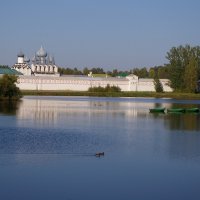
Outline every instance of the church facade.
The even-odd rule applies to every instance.
[[[47,53],[42,46],[41,47],[35,54],[32,59],[32,63],[30,66],[30,59],[28,59],[21,51],[17,56],[17,62],[12,68],[22,73],[23,75],[28,76],[37,76],[44,75],[59,76],[58,70],[58,66],[55,65],[54,57],[50,55],[47,54]]]
[[[58,72],[58,67],[55,63],[54,57],[47,54],[47,53],[42,46],[35,54],[32,59],[30,65],[30,61],[21,51],[17,56],[17,63],[13,65],[12,69],[16,70],[23,75],[19,75],[17,86],[22,90],[51,90],[64,91],[68,90],[75,91],[87,91],[91,87],[99,87],[97,86],[105,87],[109,84],[111,86],[116,86],[120,87],[121,91],[155,91],[154,83],[154,79],[140,79],[134,75],[130,75],[126,77],[94,77],[90,74],[87,76],[61,76]],[[169,92],[173,90],[168,85],[169,80],[165,79],[159,79],[162,85],[165,92]]]

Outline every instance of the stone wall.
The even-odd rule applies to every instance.
[[[153,80],[154,79],[140,79],[116,78],[100,78],[84,77],[63,76],[59,77],[37,76],[20,76],[18,80],[18,82],[17,86],[22,90],[61,90],[82,91],[87,91],[89,87],[99,87],[97,86],[105,87],[109,84],[111,86],[116,86],[120,87],[122,91],[155,91]],[[165,91],[169,92],[173,90],[167,85],[168,81],[167,79],[161,79],[161,82]]]

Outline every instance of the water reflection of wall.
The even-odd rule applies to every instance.
[[[199,124],[200,115],[192,114],[153,114],[149,113],[149,108],[154,107],[162,106],[167,108],[172,105],[168,103],[162,103],[156,104],[152,101],[146,103],[142,101],[122,101],[118,100],[110,101],[105,100],[97,99],[90,100],[90,98],[83,99],[75,98],[74,100],[69,98],[49,97],[44,98],[38,97],[39,98],[32,97],[34,98],[24,98],[21,103],[17,112],[17,116],[21,121],[26,120],[31,120],[36,123],[45,124],[54,124],[61,120],[65,121],[74,120],[74,123],[80,123],[80,120],[86,120],[90,122],[92,117],[102,116],[101,120],[106,120],[106,116],[112,115],[114,117],[120,116],[125,118],[129,120],[140,118],[158,119],[162,120],[166,129],[175,130],[200,130],[200,122]]]
[[[21,104],[17,113],[17,115],[18,119],[23,120],[30,120],[42,123],[55,123],[53,122],[57,120],[57,112],[54,111],[56,110],[55,107],[51,105],[55,103],[53,102],[52,101],[50,105],[48,101],[44,101],[37,99],[31,100],[31,99],[29,100],[23,100]]]
[[[114,102],[110,101],[96,101],[98,100],[90,101],[84,101],[76,99],[77,100],[71,101],[69,99],[63,100],[65,99],[58,99],[50,97],[49,99],[42,98],[38,98],[24,98],[21,103],[18,111],[17,112],[17,116],[19,120],[19,123],[27,122],[23,120],[28,120],[34,122],[42,124],[54,124],[61,119],[63,120],[65,119],[69,121],[70,117],[76,119],[74,118],[80,119],[81,117],[90,120],[94,116],[106,115],[119,116],[119,115],[130,119],[138,117],[147,117],[149,113],[148,112],[148,106],[142,103],[134,102],[128,102],[118,101]]]

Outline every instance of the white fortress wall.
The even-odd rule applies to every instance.
[[[111,86],[116,86],[120,87],[122,91],[128,91],[129,89],[129,81],[124,79],[118,81],[116,78],[116,80],[92,78],[78,77],[51,77],[45,76],[47,77],[35,76],[20,76],[18,80],[18,84],[17,85],[20,89],[25,90],[63,90],[82,91],[86,91],[91,87],[99,87],[97,86],[105,87],[109,84]]]
[[[18,84],[17,85],[20,89],[25,90],[63,90],[82,91],[86,91],[91,87],[99,87],[97,86],[105,87],[109,84],[111,86],[116,86],[120,87],[122,91],[155,91],[154,83],[154,79],[145,79],[131,80],[123,78],[100,78],[80,77],[64,76],[59,77],[53,76],[20,76],[18,80]],[[164,91],[168,92],[173,90],[168,86],[168,80],[166,79],[162,79],[160,80],[163,86]]]
[[[154,91],[155,91],[155,89],[153,79],[139,79],[137,87],[137,91],[151,91],[149,92]]]
[[[88,88],[89,83],[88,83],[85,81],[80,81],[76,80],[59,78],[55,77],[33,77],[35,76],[27,77],[23,76],[19,78],[18,83],[18,87],[23,90],[69,90],[82,91],[86,91]]]
[[[169,85],[169,80],[167,79],[160,79],[160,81],[162,85],[165,92],[172,92],[173,91],[171,87]]]
[[[139,79],[137,89],[137,91],[155,91],[154,80],[155,79],[151,79],[143,78],[144,79]],[[172,92],[172,88],[169,85],[169,80],[167,79],[160,79],[160,81],[163,87],[164,92]]]

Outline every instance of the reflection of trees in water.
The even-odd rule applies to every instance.
[[[165,125],[165,127],[170,129],[171,130],[200,130],[200,114],[192,113],[171,113],[166,116]]]
[[[5,114],[12,115],[16,115],[16,113],[18,109],[21,102],[19,101],[12,101],[6,100],[4,101],[0,101],[0,113]]]
[[[200,147],[199,143],[200,135],[196,132],[200,130],[200,114],[196,113],[168,113],[165,118],[164,123],[165,128],[169,129],[170,131],[168,135],[169,149],[168,147],[169,152],[169,156],[172,158],[195,159],[193,158],[199,157]],[[187,108],[198,107],[197,105],[187,104],[188,105],[180,104],[173,104],[172,107],[177,108]]]
[[[155,108],[160,107],[162,107],[162,103],[158,103],[158,102],[154,104]]]

